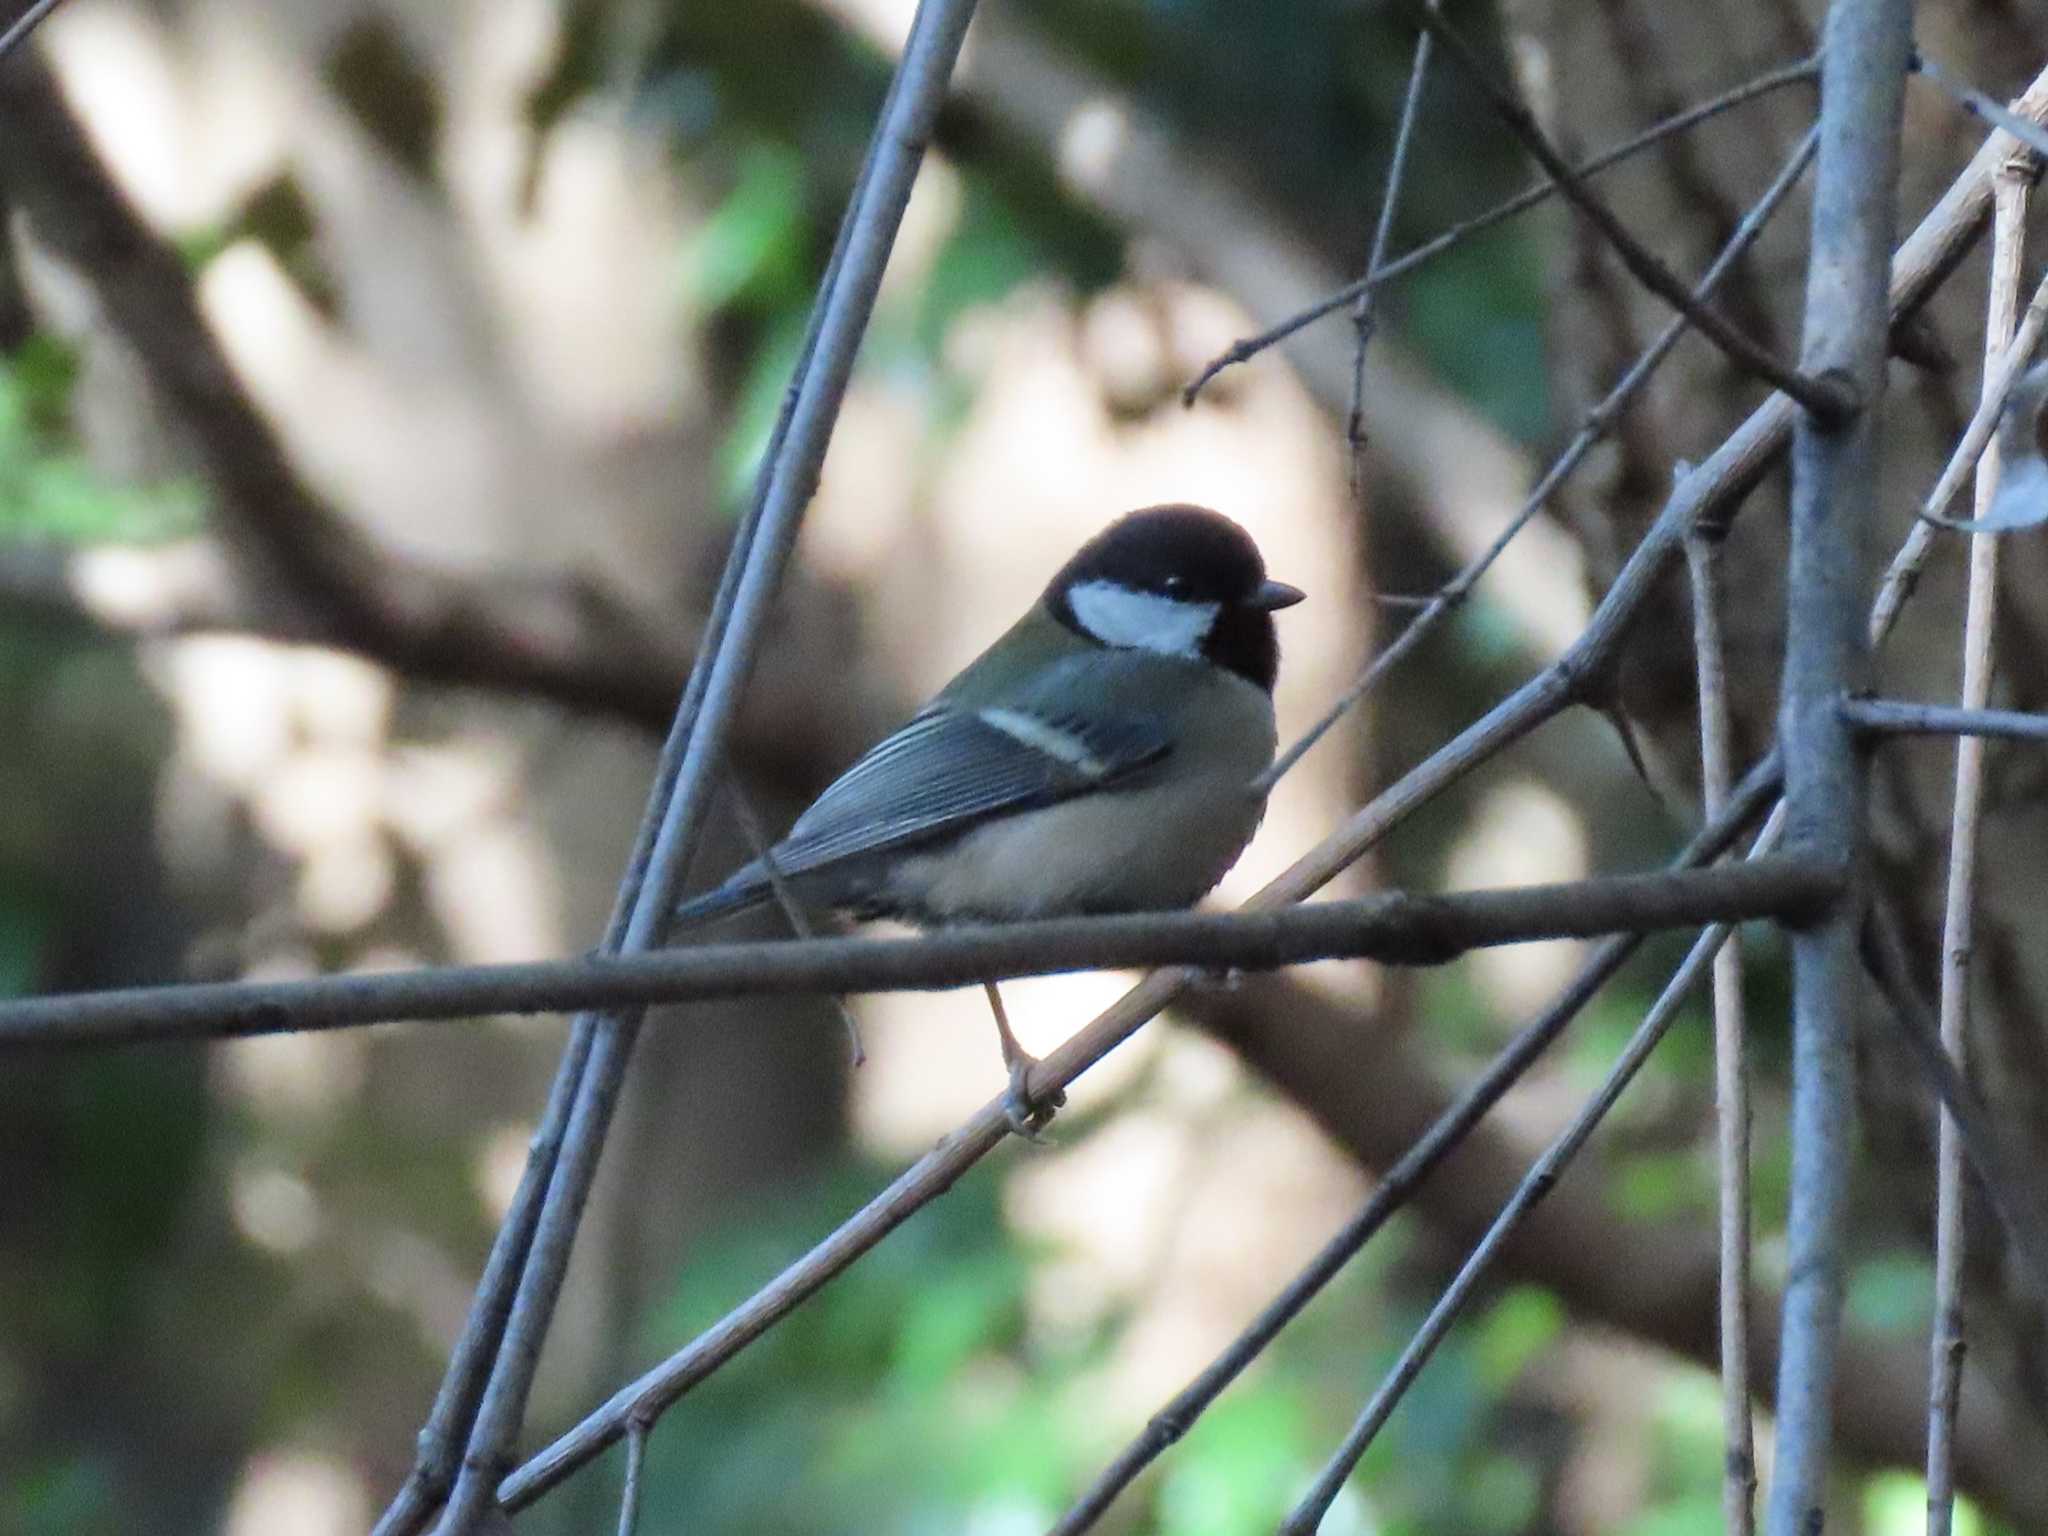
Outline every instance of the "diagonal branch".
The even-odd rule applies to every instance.
[[[13,147],[0,166],[0,182],[40,242],[90,284],[112,327],[134,348],[156,389],[188,435],[217,498],[211,516],[250,591],[277,592],[277,606],[297,609],[318,633],[404,672],[454,682],[490,682],[586,707],[595,697],[644,712],[650,679],[672,691],[677,671],[673,646],[652,640],[659,628],[584,581],[478,580],[383,552],[305,485],[201,316],[188,271],[177,252],[148,229],[91,148],[48,66],[33,52],[10,58],[0,70],[0,115]]]
[[[1368,663],[1351,685],[1262,775],[1263,783],[1275,783],[1379,683],[1382,677],[1468,598],[1476,586],[1572,473],[1608,434],[1629,402],[1642,390],[1688,329],[1691,318],[1680,312],[1665,327],[1600,401],[1588,410],[1576,435],[1538,480],[1494,540],[1428,599],[1393,642]],[[1768,187],[1742,219],[1699,282],[1694,294],[1704,300],[1748,251],[1812,158],[1818,135],[1805,136]]]
[[[1215,1360],[1159,1411],[1063,1515],[1049,1536],[1078,1536],[1092,1528],[1118,1497],[1154,1460],[1187,1434],[1197,1419],[1419,1189],[1440,1164],[1456,1152],[1486,1115],[1641,946],[1639,937],[1617,935],[1598,945],[1548,1008],[1528,1023],[1380,1177],[1371,1197]],[[1780,771],[1775,754],[1751,773],[1737,794],[1682,851],[1671,867],[1682,868],[1716,857],[1779,787]]]
[[[492,1361],[501,1345],[584,1081],[599,1020],[586,1014],[576,1020],[512,1201],[500,1227],[420,1440],[416,1464],[373,1531],[373,1536],[415,1536],[446,1496],[456,1473],[457,1457],[475,1425]],[[603,953],[616,953],[625,941],[675,800],[675,788],[697,727],[715,658],[724,646],[772,490],[775,466],[781,465],[806,378],[810,379],[827,313],[825,298],[840,287],[858,209],[866,196],[878,156],[872,143],[843,217],[798,354],[794,379],[779,408],[750,504],[737,532],[700,640],[698,655],[656,764],[652,788],[602,944]],[[672,858],[660,877],[667,889],[655,894],[664,912],[673,900],[682,862]],[[884,110],[895,102],[901,87],[901,72],[891,82]]]
[[[1701,935],[1647,1013],[1597,1090],[1532,1166],[1402,1352],[1334,1454],[1279,1529],[1282,1536],[1308,1536],[1316,1530],[1356,1466],[1500,1254],[1582,1148],[1659,1043],[1733,931],[1729,925],[1716,924]],[[1776,840],[1775,821],[1758,838],[1758,853]]]
[[[858,348],[973,10],[973,0],[924,0],[915,17],[895,82],[874,131],[869,161],[844,220],[845,239],[830,285],[817,300],[816,343],[794,388],[784,450],[765,466],[761,513],[733,587],[731,627],[710,654],[700,712],[688,726],[675,780],[620,947],[630,952],[662,941],[719,774],[723,744],[765,633],[769,608],[815,486]],[[463,1536],[483,1519],[506,1467],[630,1057],[641,1014],[631,1010],[597,1019],[588,1056],[499,1351],[438,1536]]]
[[[1419,11],[1423,25],[1433,31],[1457,59],[1497,113],[1570,202],[1598,228],[1631,273],[1654,294],[1690,318],[1696,327],[1738,366],[1796,400],[1818,419],[1834,422],[1853,414],[1859,402],[1832,380],[1787,367],[1711,309],[1693,298],[1686,285],[1639,241],[1596,193],[1590,190],[1550,142],[1534,118],[1513,93],[1499,83],[1465,38],[1432,10]]]
[[[4,59],[29,38],[37,27],[61,4],[63,0],[33,0],[32,4],[0,35],[0,61]]]
[[[1558,180],[1548,179],[1406,251],[1364,277],[1331,292],[1253,336],[1242,338],[1205,366],[1183,391],[1184,400],[1192,402],[1220,372],[1249,360],[1309,326],[1476,235],[1538,205],[1562,189]],[[1582,181],[1701,123],[1778,89],[1817,78],[1818,66],[1814,59],[1802,59],[1768,72],[1668,118],[1572,167],[1572,176]]]
[[[1194,993],[1184,1006],[1191,1015],[1364,1167],[1385,1178],[1452,1103],[1440,1066],[1406,1040],[1387,1037],[1356,1002],[1284,977]],[[1553,1189],[1501,1255],[1502,1274],[1552,1289],[1572,1314],[1713,1370],[1718,1354],[1715,1323],[1718,1265],[1713,1234],[1696,1220],[1644,1224],[1620,1219],[1600,1189],[1566,1180]],[[1859,1463],[1917,1468],[1923,1453],[1927,1360],[1924,1340],[1851,1333],[1842,1342],[1838,1432],[1841,1454]],[[1976,1500],[2017,1532],[2048,1529],[2048,1466],[2037,1418],[1983,1379],[1964,1397],[1958,1438],[1959,1479]],[[1438,1172],[1419,1186],[1409,1209],[1462,1251],[1482,1235],[1525,1174],[1531,1158],[1520,1138],[1495,1124],[1480,1124]],[[1750,1348],[1762,1401],[1771,1400],[1779,1344],[1777,1308],[1761,1293],[1752,1299]],[[1372,1070],[1359,1070],[1362,1049],[1370,1047]]]

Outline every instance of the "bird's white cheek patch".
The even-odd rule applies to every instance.
[[[994,707],[978,712],[982,721],[1017,741],[1059,761],[1090,777],[1099,777],[1107,771],[1107,765],[1094,755],[1081,738],[1042,719],[1016,710]]]
[[[1185,602],[1161,594],[1139,591],[1108,580],[1079,584],[1068,592],[1068,602],[1077,621],[1100,642],[1113,647],[1139,648],[1170,655],[1197,657],[1219,613],[1218,604]]]

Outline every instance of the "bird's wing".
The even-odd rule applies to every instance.
[[[819,797],[772,852],[778,869],[789,876],[919,842],[1001,815],[1012,814],[1113,784],[1166,756],[1170,739],[1161,723],[1149,717],[1092,718],[1071,708],[1043,709],[1027,698],[1015,705],[971,710],[944,703],[927,709],[865,755]]]
[[[1164,721],[1151,710],[1141,665],[1112,654],[1092,653],[1047,667],[1034,685],[1006,696],[1000,705],[946,694],[868,752],[820,795],[770,853],[777,873],[795,879],[962,830],[976,824],[1117,784],[1166,757],[1173,739]],[[674,920],[686,926],[759,903],[771,889],[767,870],[758,859],[734,872],[722,885],[680,906]],[[1109,697],[1109,708],[1076,707],[1076,697]],[[1075,686],[1089,681],[1110,686],[1091,690]]]

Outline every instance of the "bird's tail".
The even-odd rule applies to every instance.
[[[671,926],[676,929],[695,927],[750,909],[763,903],[771,892],[767,883],[750,866],[737,872],[721,885],[679,904],[672,914]]]

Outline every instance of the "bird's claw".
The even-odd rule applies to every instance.
[[[1044,1145],[1048,1142],[1043,1133],[1057,1111],[1067,1101],[1064,1089],[1055,1089],[1034,1101],[1029,1092],[1029,1075],[1039,1060],[1020,1052],[1009,1062],[1009,1079],[1003,1102],[1005,1117],[1013,1133],[1036,1144]]]

